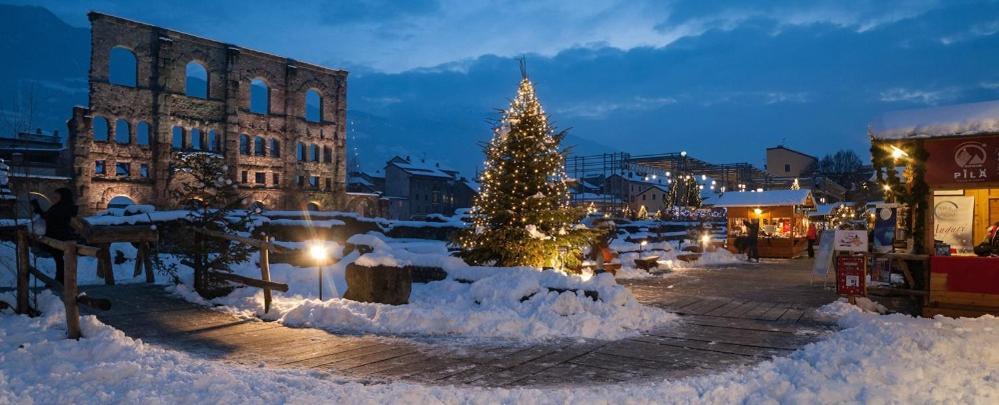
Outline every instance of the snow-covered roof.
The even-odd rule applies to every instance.
[[[824,204],[820,204],[816,206],[816,210],[809,215],[811,216],[826,216],[831,214],[833,210],[837,209],[846,203],[838,202],[840,203]]]
[[[373,186],[373,184],[366,179],[362,177],[358,176],[349,176],[347,182],[349,184],[357,184],[367,186]]]
[[[935,107],[929,108],[887,112],[871,122],[869,130],[870,134],[874,139],[887,140],[952,136],[968,136],[989,133],[999,133],[999,100]]]
[[[456,178],[459,171],[442,166],[439,162],[424,160],[407,159],[396,157],[387,163],[393,165],[408,173],[417,176]]]
[[[798,190],[774,190],[758,192],[730,192],[723,194],[712,201],[712,205],[719,207],[752,207],[769,206],[814,205],[814,201],[810,189],[800,189]]]

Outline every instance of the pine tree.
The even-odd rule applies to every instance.
[[[209,298],[227,293],[227,283],[209,276],[209,271],[230,272],[230,265],[249,260],[251,251],[248,245],[202,235],[189,228],[206,229],[231,234],[247,231],[252,212],[238,213],[234,210],[244,204],[244,199],[233,182],[228,177],[228,168],[222,156],[205,152],[177,153],[170,175],[171,193],[176,203],[189,211],[186,217],[184,234],[190,237],[178,238],[177,252],[182,261],[194,268],[194,288],[200,295]]]
[[[559,147],[566,131],[555,131],[536,96],[534,87],[522,67],[522,78],[515,98],[502,114],[491,141],[484,148],[486,159],[480,181],[481,189],[472,209],[473,225],[457,235],[456,242],[462,249],[462,258],[474,264],[491,264],[499,266],[513,266],[522,265],[545,267],[561,263],[572,269],[578,262],[580,250],[595,238],[599,232],[573,226],[585,215],[585,210],[570,208],[567,180],[564,170],[564,156]]]

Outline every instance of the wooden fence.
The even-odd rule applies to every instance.
[[[270,281],[270,272],[269,257],[271,251],[287,251],[273,243],[273,238],[264,235],[261,240],[229,234],[202,228],[194,228],[195,232],[202,235],[223,239],[234,242],[242,243],[258,248],[260,253],[259,263],[261,276],[260,280],[231,273],[216,271],[208,271],[209,276],[216,278],[262,289],[264,293],[264,313],[268,313],[272,303],[272,290],[284,292],[288,291],[288,285]]]
[[[47,237],[30,235],[27,230],[22,228],[17,230],[17,295],[16,312],[23,314],[36,315],[37,311],[29,307],[29,282],[31,274],[40,280],[62,298],[65,307],[67,327],[67,338],[76,339],[81,337],[79,305],[84,305],[103,310],[110,310],[110,301],[79,294],[77,281],[78,269],[77,262],[80,255],[95,257],[99,257],[100,249],[90,246],[78,244],[74,241],[61,241]],[[64,279],[60,281],[50,277],[30,265],[30,244],[32,240],[49,247],[63,255],[64,265]]]

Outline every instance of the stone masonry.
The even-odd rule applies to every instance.
[[[330,69],[92,11],[89,15],[92,28],[91,64],[89,74],[89,108],[75,107],[69,125],[73,162],[73,177],[82,213],[90,214],[106,208],[114,197],[126,197],[134,203],[155,205],[163,209],[177,207],[181,202],[170,200],[168,178],[171,162],[178,149],[223,154],[228,162],[232,181],[239,183],[247,204],[259,203],[270,209],[303,209],[311,203],[323,209],[339,209],[344,204],[345,176],[346,71]],[[111,83],[111,59],[114,48],[122,48],[132,55],[134,85]],[[188,95],[190,63],[194,62],[207,71],[206,97]],[[251,112],[251,82],[257,80],[266,84],[266,112]],[[309,92],[319,94],[318,112],[307,118],[306,97]]]

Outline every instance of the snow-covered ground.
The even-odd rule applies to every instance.
[[[314,327],[330,330],[405,335],[462,337],[472,344],[481,339],[515,340],[519,343],[559,338],[619,339],[672,322],[676,316],[661,309],[640,304],[627,288],[617,284],[609,273],[587,278],[523,267],[509,268],[469,266],[457,258],[448,256],[445,243],[436,241],[387,238],[380,234],[354,235],[348,242],[374,246],[373,252],[362,255],[355,251],[323,269],[324,300],[318,300],[318,267],[295,267],[288,264],[271,264],[271,280],[290,285],[287,293],[275,292],[271,312],[264,314],[263,292],[255,288],[241,288],[229,295],[211,301],[227,310],[279,321],[289,326]],[[345,270],[348,263],[364,265],[415,265],[444,268],[448,273],[448,279],[424,284],[414,283],[409,304],[396,306],[352,301],[339,298],[346,290]],[[251,261],[233,268],[236,273],[252,277],[260,277],[255,256]],[[204,302],[188,287],[189,283],[173,287],[175,292],[191,301]],[[600,298],[595,300],[585,295],[585,291],[596,291]],[[332,248],[337,257],[342,248]]]
[[[0,314],[0,403],[22,404],[37,403],[352,403],[725,403],[970,403],[991,404],[999,402],[999,318],[987,316],[976,319],[916,318],[900,315],[878,316],[835,304],[824,312],[842,315],[839,322],[843,329],[786,357],[715,375],[673,380],[625,384],[510,389],[420,385],[409,383],[365,384],[311,371],[264,369],[203,360],[148,345],[130,338],[90,316],[82,318],[84,338],[79,341],[64,339],[64,317],[61,301],[46,292],[38,298],[45,315],[36,318],[14,315],[8,310]],[[9,293],[0,299],[11,300]]]

